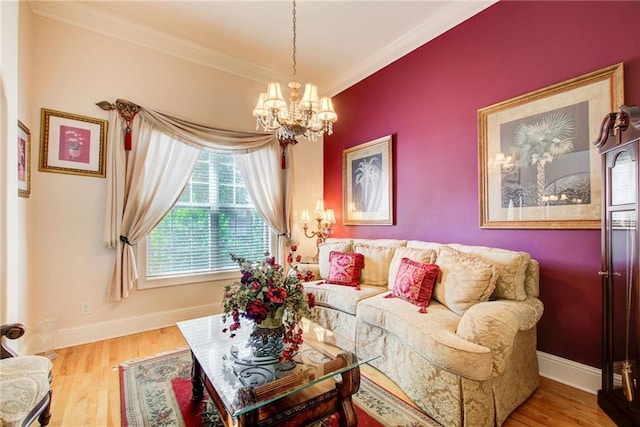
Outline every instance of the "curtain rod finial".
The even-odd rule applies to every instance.
[[[109,111],[108,110],[116,109],[116,106],[112,104],[107,101],[102,101],[95,104],[101,108],[101,109]]]

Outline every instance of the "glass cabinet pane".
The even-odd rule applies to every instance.
[[[634,403],[639,398],[635,385],[639,377],[638,350],[638,343],[636,334],[638,319],[638,279],[637,216],[636,210],[610,212],[611,233],[610,238],[611,251],[610,276],[610,285],[612,289],[613,320],[612,324],[613,364],[613,388],[624,394],[626,381],[631,391],[631,396]],[[624,400],[629,400],[626,395]]]
[[[621,151],[617,156],[614,164],[611,170],[611,203],[613,206],[635,202],[637,193],[636,188],[636,167],[635,162],[627,151]]]

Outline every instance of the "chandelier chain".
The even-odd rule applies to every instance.
[[[295,83],[296,79],[296,64],[297,66],[296,59],[296,53],[297,49],[296,42],[296,32],[297,34],[296,27],[296,0],[293,0],[293,51],[292,55],[293,63],[293,80]]]

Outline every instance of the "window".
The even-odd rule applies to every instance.
[[[230,253],[253,259],[260,259],[270,248],[271,241],[269,228],[253,206],[232,155],[202,151],[191,177],[178,202],[147,237],[145,245],[141,245],[140,263],[143,267],[139,288],[145,288],[226,278],[237,275],[237,266],[230,258]]]

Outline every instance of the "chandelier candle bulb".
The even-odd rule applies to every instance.
[[[303,109],[308,110],[317,111],[320,104],[318,93],[318,89],[316,85],[311,84],[307,83],[305,86],[305,91],[301,103]]]
[[[325,222],[329,224],[330,225],[336,223],[336,221],[334,211],[333,209],[327,209],[325,213]]]
[[[300,221],[303,225],[307,225],[310,221],[310,217],[309,212],[308,210],[303,210],[301,213]]]
[[[337,115],[334,111],[331,98],[327,97],[322,97],[320,101],[320,110],[317,115],[317,118],[322,121],[333,122],[337,120]]]
[[[278,110],[283,108],[287,105],[283,97],[280,85],[278,82],[269,82],[268,86],[266,99],[264,101],[264,108],[271,109]]]

